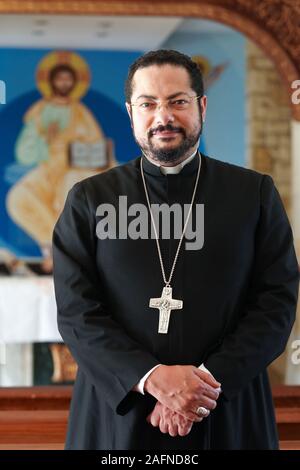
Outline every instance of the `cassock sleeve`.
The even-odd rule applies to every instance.
[[[118,414],[123,415],[134,405],[135,399],[139,394],[130,390],[148,370],[160,362],[128,335],[113,317],[106,307],[101,290],[101,281],[96,264],[96,236],[93,214],[89,211],[87,199],[82,183],[76,183],[69,193],[63,210],[54,228],[53,239],[54,280],[59,330],[64,341],[67,345],[82,372],[86,375],[93,385],[99,389],[109,404]]]
[[[295,317],[299,283],[299,270],[294,249],[292,231],[279,195],[271,177],[264,175],[262,179],[261,188],[260,216],[256,232],[255,245],[255,254],[253,274],[245,305],[234,328],[225,334],[216,350],[209,354],[204,363],[216,379],[221,382],[224,398],[229,400],[258,375],[277,357],[284,351]]]

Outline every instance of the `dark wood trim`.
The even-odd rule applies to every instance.
[[[300,386],[282,385],[277,385],[272,387],[272,393],[275,407],[286,408],[300,408]]]
[[[60,409],[68,409],[70,403],[73,387],[70,385],[61,386],[53,385],[49,386],[19,387],[4,387],[0,388],[0,410],[13,409]],[[272,391],[275,407],[300,407],[300,386],[280,385],[272,386]]]
[[[36,386],[34,387],[26,387],[0,388],[0,411],[13,410],[68,410],[69,408],[72,392],[72,386]]]
[[[38,387],[0,388],[0,450],[7,449],[63,449],[66,431],[70,403],[72,392],[72,386],[40,386]],[[272,388],[281,449],[300,449],[300,386],[288,386],[280,385]]]
[[[0,411],[0,444],[14,444],[18,443],[25,444],[60,444],[64,443],[68,416],[68,410],[32,410],[28,411],[22,410],[10,410],[8,411]]]

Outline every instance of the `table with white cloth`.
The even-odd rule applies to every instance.
[[[44,342],[63,342],[57,327],[56,305],[53,280],[53,276],[32,276],[28,277],[16,276],[1,276],[0,281],[0,386],[16,386],[33,385],[33,343]]]

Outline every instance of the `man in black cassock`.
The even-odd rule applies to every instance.
[[[53,238],[54,274],[59,330],[79,366],[72,399],[66,445],[66,449],[154,449],[158,450],[221,449],[277,449],[278,439],[271,393],[266,368],[285,348],[295,317],[299,278],[291,228],[278,193],[271,177],[208,157],[197,152],[206,109],[201,73],[189,57],[175,51],[160,50],[145,54],[131,66],[126,83],[126,105],[135,138],[142,151],[141,157],[76,184],[69,193],[62,213],[55,227]],[[190,221],[197,219],[196,206],[204,206],[204,244],[196,249],[186,249],[187,232],[167,238],[140,237],[118,236],[121,196],[127,198],[127,207],[142,203],[149,213],[153,204],[191,206]],[[105,220],[102,204],[115,208],[117,218],[107,224],[107,238],[99,236],[99,228]],[[168,322],[158,324],[160,316],[171,311]],[[132,211],[127,222],[133,221]]]

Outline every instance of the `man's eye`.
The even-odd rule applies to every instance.
[[[183,105],[187,104],[187,101],[184,99],[177,99],[179,100],[175,100],[171,102],[171,104],[176,105]]]
[[[149,108],[154,106],[154,103],[148,102],[143,102],[145,103],[141,103],[140,106],[142,108]]]

